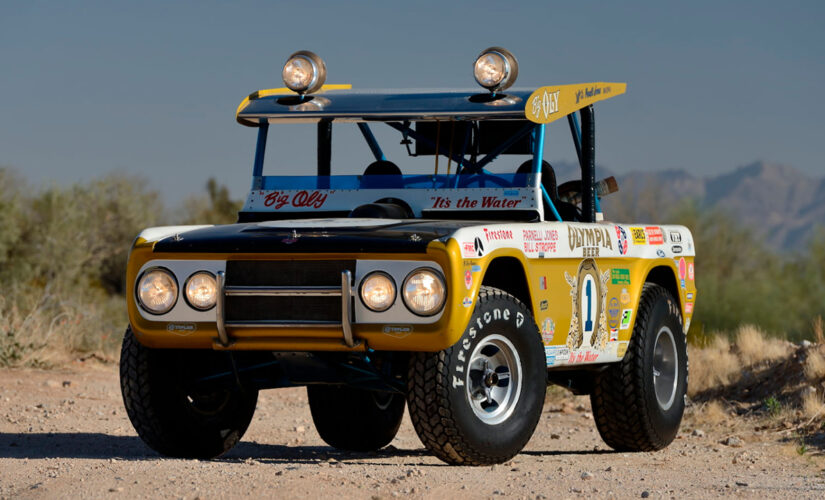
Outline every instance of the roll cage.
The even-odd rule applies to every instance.
[[[406,189],[458,189],[470,187],[531,188],[536,192],[539,218],[563,220],[556,205],[557,197],[541,181],[546,124],[566,117],[580,168],[581,222],[595,222],[601,209],[595,186],[595,128],[593,103],[624,92],[624,84],[599,83],[556,87],[544,87],[533,92],[511,91],[507,94],[479,94],[455,92],[409,93],[353,93],[334,89],[322,96],[282,95],[283,89],[256,92],[242,102],[236,117],[241,124],[259,128],[253,170],[252,191],[300,189],[345,190],[401,188]],[[331,168],[332,122],[355,122],[376,162],[388,162],[387,157],[372,130],[373,125],[385,125],[398,132],[409,156],[435,156],[435,172],[431,175],[332,176]],[[317,175],[311,177],[264,176],[263,168],[270,123],[309,121],[317,124]],[[506,154],[529,154],[532,160],[531,169],[513,174],[493,174],[485,168],[499,156]],[[446,174],[439,173],[439,160],[447,159]],[[570,94],[569,103],[558,97],[561,92]],[[455,162],[455,172],[450,171]]]

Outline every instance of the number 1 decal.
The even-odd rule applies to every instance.
[[[584,317],[585,315],[584,331],[588,333],[593,332],[593,280],[591,276],[587,275],[585,278],[586,283],[585,287],[586,303],[584,310],[585,312]]]
[[[571,350],[595,347],[604,349],[608,333],[604,313],[607,288],[606,284],[609,277],[609,270],[601,275],[594,259],[585,259],[580,264],[576,276],[572,276],[565,271],[565,279],[571,288],[570,293],[572,297],[572,312],[569,331],[566,344]]]

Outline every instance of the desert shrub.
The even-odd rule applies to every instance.
[[[90,351],[112,351],[107,339],[117,338],[127,322],[123,297],[125,267],[130,244],[141,228],[162,222],[164,212],[157,193],[149,188],[143,179],[122,174],[113,174],[92,182],[67,186],[52,186],[35,193],[23,195],[23,191],[6,188],[0,192],[0,223],[4,223],[0,238],[0,280],[4,285],[0,294],[0,356],[0,364],[38,364],[34,360],[44,360],[47,352]]]
[[[219,184],[213,177],[206,182],[206,196],[190,196],[185,200],[182,212],[181,223],[186,224],[227,224],[237,222],[238,213],[242,206],[242,201],[230,199],[228,188]]]

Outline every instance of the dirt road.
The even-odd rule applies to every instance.
[[[765,431],[731,432],[729,428],[698,427],[688,419],[676,441],[663,452],[631,454],[613,452],[604,445],[594,427],[587,397],[548,396],[542,420],[528,447],[510,463],[489,467],[449,467],[427,454],[406,417],[398,437],[388,449],[368,454],[341,453],[325,446],[314,430],[303,388],[262,392],[254,421],[241,443],[221,459],[210,461],[164,459],[151,452],[135,434],[122,407],[116,366],[96,366],[60,371],[0,370],[0,498],[223,498],[227,497],[430,498],[566,498],[570,497],[625,498],[686,498],[726,496],[770,498],[822,498],[825,494],[822,457],[810,452],[800,456],[791,443],[778,442],[776,435]]]

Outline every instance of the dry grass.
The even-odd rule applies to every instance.
[[[730,344],[726,338],[720,335],[714,338],[708,347],[702,348],[690,347],[689,355],[691,367],[688,392],[690,397],[711,388],[729,384],[734,381],[742,371],[738,358],[731,350]]]
[[[825,344],[825,326],[823,323],[823,318],[819,315],[812,323],[812,328],[814,336],[815,342],[820,345]]]
[[[102,300],[93,305],[60,301],[46,290],[38,295],[23,296],[19,294],[14,304],[8,299],[14,295],[0,296],[0,366],[29,366],[46,367],[60,365],[85,353],[93,353],[111,356],[117,344],[114,333],[115,327],[108,318],[121,316],[117,310],[122,307],[113,300]]]
[[[825,415],[825,404],[821,395],[815,391],[811,391],[806,393],[803,397],[801,408],[803,418],[808,419],[815,419],[824,415]]]
[[[700,426],[717,426],[730,423],[731,417],[730,411],[719,401],[710,401],[699,406],[696,410],[691,413],[691,421],[693,425]]]
[[[763,361],[771,361],[785,357],[790,353],[791,345],[786,341],[768,337],[758,328],[751,325],[742,325],[737,331],[735,344],[738,350],[739,357],[743,366],[750,366]]]
[[[825,378],[825,355],[823,355],[822,350],[818,348],[821,344],[817,344],[817,346],[810,349],[804,364],[804,369],[807,379],[812,382],[817,382]]]

